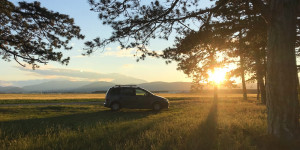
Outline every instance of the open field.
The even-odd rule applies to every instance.
[[[201,149],[205,150],[212,149],[230,150],[283,149],[300,149],[299,142],[289,143],[275,139],[266,135],[266,109],[264,105],[258,104],[255,100],[255,95],[250,95],[250,101],[243,101],[239,95],[220,95],[219,101],[215,104],[209,95],[177,94],[158,94],[170,98],[170,108],[157,113],[150,110],[128,109],[123,109],[118,112],[111,112],[110,110],[99,105],[79,105],[75,106],[71,105],[57,106],[12,106],[8,107],[0,106],[0,149],[127,149],[129,150],[134,149],[138,150],[143,149],[183,149],[187,150],[194,149]],[[72,95],[52,95],[52,97],[47,99],[45,95],[40,99],[35,95],[31,96],[30,95],[9,95],[12,97],[25,97],[28,99],[16,98],[6,99],[1,96],[4,100],[18,100],[26,102],[33,100],[46,102],[53,100],[63,101],[72,99]],[[103,94],[91,94],[81,95],[77,94],[74,99],[85,101],[94,100],[103,101]]]
[[[105,95],[106,94],[0,94],[0,104],[14,104],[41,103],[60,103],[79,102],[95,102],[104,101]],[[196,99],[200,97],[202,98],[207,97],[207,98],[211,97],[211,94],[200,94],[180,93],[157,93],[157,95],[161,96],[166,97],[171,100],[175,100],[177,99],[181,100],[183,97],[185,100],[190,99]],[[220,94],[220,97],[225,97],[223,98],[230,97],[240,97],[240,94]],[[254,100],[256,95],[254,94],[249,94],[250,99]]]
[[[0,100],[45,100],[64,99],[103,99],[105,96],[105,94],[0,94]],[[211,94],[204,94],[198,93],[200,94],[194,93],[155,93],[158,95],[165,97],[211,97]],[[239,97],[242,95],[240,94],[220,94],[221,97]],[[254,97],[257,95],[255,94],[249,94],[250,97]]]
[[[102,100],[105,96],[105,94],[0,94],[0,100],[46,100],[63,99],[95,99],[102,98]]]
[[[39,103],[61,103],[80,102],[91,102],[104,101],[105,95],[106,94],[0,94],[0,104],[16,104]]]

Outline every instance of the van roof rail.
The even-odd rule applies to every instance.
[[[136,87],[138,85],[115,85],[115,87]]]

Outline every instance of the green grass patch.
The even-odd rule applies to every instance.
[[[176,99],[170,98],[170,109],[158,112],[154,112],[150,110],[130,109],[122,109],[117,112],[112,112],[108,109],[100,105],[37,106],[22,106],[0,107],[0,149],[113,149],[137,150],[146,149],[154,150],[163,149],[176,149],[180,150],[201,149],[206,150],[213,149],[230,150],[283,149],[291,148],[291,144],[284,143],[266,135],[267,126],[266,123],[266,110],[265,106],[255,103],[255,101],[242,101],[240,97],[222,97],[217,103],[213,103],[212,98],[194,98],[176,97]],[[292,144],[292,149],[298,146]]]

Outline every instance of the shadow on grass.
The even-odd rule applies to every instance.
[[[184,149],[199,149],[207,150],[216,149],[217,143],[217,102],[214,102],[211,107],[207,117],[202,124],[200,124],[198,128],[196,128],[188,138],[188,139],[185,146],[184,144]]]
[[[18,111],[12,110],[14,109],[0,108],[0,113],[4,114],[8,114],[15,113]]]
[[[0,131],[2,131],[1,138],[15,139],[16,137],[21,136],[41,134],[49,133],[49,128],[54,133],[59,132],[59,130],[64,128],[74,130],[84,130],[85,127],[90,127],[95,126],[100,124],[105,124],[113,122],[118,122],[134,120],[142,118],[155,113],[153,111],[143,110],[134,110],[117,112],[113,112],[109,110],[103,110],[98,112],[88,113],[83,113],[68,115],[52,117],[44,118],[40,118],[21,120],[8,121],[0,122]],[[49,109],[56,109],[56,107],[46,108]],[[63,109],[60,106],[59,109]]]
[[[173,117],[171,113],[166,115],[159,115],[164,112],[154,112],[151,110],[133,110],[125,109],[118,112],[114,112],[106,110],[90,113],[85,113],[69,115],[36,119],[19,120],[13,121],[0,122],[0,130],[2,133],[0,139],[4,139],[8,143],[12,141],[18,141],[18,139],[28,136],[31,138],[37,136],[41,136],[45,138],[37,143],[31,144],[26,149],[97,149],[101,148],[106,149],[119,149],[127,143],[129,139],[135,140],[140,134],[158,124],[165,118]],[[60,140],[53,140],[53,138],[47,139],[47,135],[53,136],[65,129],[75,131],[71,136],[66,139]],[[46,108],[59,111],[63,108],[56,108],[56,106],[51,106]],[[158,115],[148,120],[147,117],[153,115]],[[17,147],[11,147],[12,149],[18,149],[19,144]],[[9,145],[3,148],[10,147]],[[131,146],[135,148],[135,145]]]
[[[263,135],[265,136],[261,136],[254,139],[254,144],[261,150],[299,150],[300,148],[300,141],[299,137],[297,140],[288,140],[290,141],[280,139],[270,135]]]

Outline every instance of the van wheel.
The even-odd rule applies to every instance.
[[[157,102],[153,104],[153,109],[154,111],[158,111],[161,110],[161,106],[160,103]]]
[[[120,110],[120,104],[118,103],[113,103],[111,106],[111,110],[113,111],[117,111]]]

